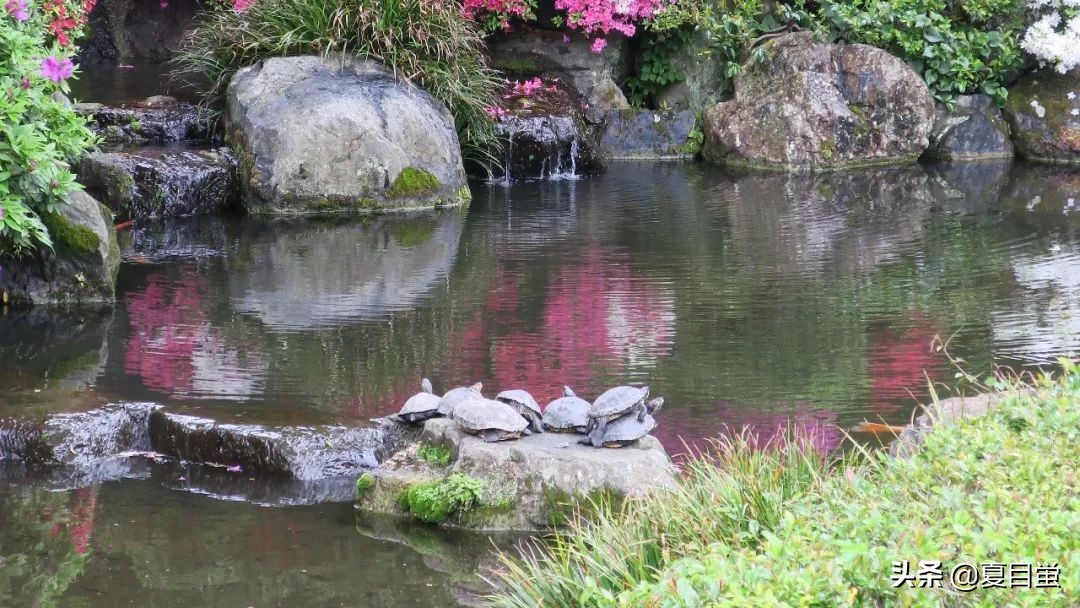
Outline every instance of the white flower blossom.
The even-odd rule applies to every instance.
[[[1038,17],[1027,29],[1021,43],[1023,49],[1038,59],[1043,65],[1052,67],[1062,74],[1080,66],[1080,0],[1027,0],[1028,9]]]

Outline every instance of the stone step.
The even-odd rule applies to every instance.
[[[155,219],[220,212],[236,207],[238,200],[237,160],[229,149],[200,150],[180,147],[176,148],[144,147],[129,151],[97,152],[83,157],[78,170],[79,181],[115,212],[119,219]]]
[[[209,142],[211,137],[211,126],[209,112],[195,104],[181,101],[165,96],[153,96],[141,101],[127,102],[109,105],[97,103],[80,103],[75,105],[76,112],[91,119],[90,128],[100,136],[104,146],[161,144],[173,142]]]

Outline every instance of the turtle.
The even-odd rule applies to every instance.
[[[613,448],[624,447],[645,436],[655,428],[656,422],[652,415],[640,416],[632,412],[607,424],[602,442],[602,447]]]
[[[451,417],[457,405],[467,400],[484,398],[480,392],[483,384],[478,382],[468,387],[459,387],[452,389],[443,395],[437,406],[438,414],[447,417]]]
[[[423,378],[421,384],[421,391],[408,399],[397,415],[398,419],[410,423],[415,423],[439,416],[438,405],[441,398],[433,393],[432,385],[429,379]]]
[[[589,442],[595,447],[603,447],[602,439],[605,433],[607,423],[632,412],[637,413],[642,418],[645,414],[645,408],[644,403],[648,396],[649,390],[647,386],[639,388],[630,386],[618,386],[606,391],[595,400],[589,410],[589,422],[585,432],[589,437]]]
[[[588,413],[591,407],[589,402],[577,396],[570,387],[564,385],[563,396],[549,403],[543,412],[543,422],[546,429],[555,432],[568,432],[585,433],[589,420]]]
[[[530,434],[530,431],[539,433],[543,432],[542,413],[539,405],[533,397],[527,391],[519,389],[504,390],[496,396],[496,400],[505,403],[510,406],[527,420],[530,425],[530,429],[526,430],[526,434]]]
[[[529,427],[529,422],[510,406],[500,401],[482,398],[464,400],[454,408],[453,418],[456,423],[464,432],[478,436],[487,442],[494,442],[518,438]]]

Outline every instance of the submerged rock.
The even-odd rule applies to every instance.
[[[935,109],[928,89],[920,76],[898,58],[878,48],[861,44],[839,45],[820,43],[809,32],[780,36],[767,46],[764,61],[750,61],[735,79],[735,98],[704,110],[705,158],[722,163],[801,172],[914,161],[926,148]]]
[[[452,478],[475,480],[469,484],[479,488],[479,498],[471,507],[451,512],[443,522],[447,526],[480,529],[535,529],[558,524],[576,507],[588,505],[587,500],[604,498],[619,500],[674,486],[673,466],[665,450],[653,436],[647,436],[626,447],[618,449],[598,449],[578,444],[580,436],[555,433],[536,434],[513,441],[490,443],[461,431],[450,419],[437,418],[426,422],[419,446],[415,444],[396,454],[358,484],[360,508],[365,511],[406,515],[399,500],[403,493],[421,484],[429,484]],[[446,467],[426,462],[420,450],[425,446],[435,446],[450,453],[450,462]]]
[[[688,110],[677,112],[657,112],[651,110],[608,112],[605,128],[599,144],[604,154],[615,160],[622,159],[653,159],[676,158],[693,156],[696,151],[694,144],[690,140],[696,121],[695,113]]]
[[[230,134],[241,154],[241,175],[248,212],[276,214],[392,210],[464,205],[470,200],[457,134],[449,111],[427,92],[395,78],[393,74],[375,62],[307,56],[267,59],[238,72],[229,85],[227,99]]]
[[[218,212],[229,209],[235,205],[238,192],[236,159],[229,149],[201,150],[158,148],[140,148],[130,151],[92,153],[81,160],[78,178],[87,188],[100,193],[103,199],[118,215],[119,219],[155,219]]]
[[[116,276],[119,268],[120,254],[111,211],[85,192],[78,191],[69,195],[67,204],[57,206],[56,212],[46,215],[44,220],[53,241],[52,251],[40,251],[33,255],[18,259],[0,259],[0,306],[7,305],[18,307],[52,304],[102,304],[114,301]]]
[[[108,105],[97,103],[80,103],[75,106],[76,112],[91,119],[90,126],[106,146],[162,144],[177,142],[204,142],[210,140],[210,126],[208,114],[194,104],[177,100],[170,97],[156,96],[142,101]]]
[[[1017,153],[1028,159],[1045,162],[1080,164],[1080,67],[1066,74],[1061,74],[1048,70],[1039,71],[1023,77],[1010,89],[1004,112],[1011,126]]]
[[[942,104],[937,104],[934,125],[929,138],[929,146],[923,156],[937,160],[975,160],[1012,158],[1014,153],[1009,127],[995,101],[990,96],[980,94],[956,97],[952,111]]]

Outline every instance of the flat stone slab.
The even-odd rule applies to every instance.
[[[489,530],[520,530],[537,529],[559,524],[578,507],[587,507],[590,500],[621,500],[643,496],[655,490],[675,487],[674,466],[656,437],[648,436],[624,448],[596,448],[579,444],[582,435],[545,432],[509,441],[490,443],[462,432],[451,420],[438,418],[425,422],[420,442],[396,454],[371,473],[375,484],[359,498],[359,508],[368,511],[406,515],[398,501],[399,495],[415,484],[435,481],[455,474],[464,475],[483,482],[480,504],[469,510],[452,514],[443,524],[447,526]],[[450,454],[449,465],[440,466],[424,462],[419,456],[420,449],[427,445],[444,447]]]
[[[689,110],[677,112],[658,112],[650,110],[639,111],[612,111],[607,114],[607,124],[600,142],[602,152],[615,160],[626,159],[656,159],[689,158],[693,156],[688,143],[696,121],[695,113]]]
[[[210,141],[209,114],[194,104],[163,96],[155,96],[142,101],[121,103],[114,105],[95,103],[82,103],[74,105],[76,112],[91,119],[90,128],[100,136],[107,146],[159,144],[187,141]]]

